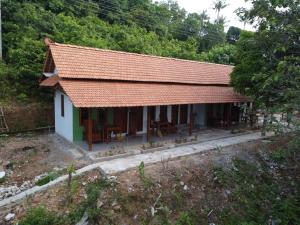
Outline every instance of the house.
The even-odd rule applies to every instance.
[[[86,140],[91,151],[93,143],[100,142],[109,142],[113,136],[146,134],[148,140],[159,130],[169,132],[175,132],[180,127],[185,127],[190,135],[194,129],[209,126],[229,126],[233,121],[238,122],[240,118],[238,104],[248,102],[247,98],[234,92],[233,88],[229,86],[232,66],[163,57],[93,48],[56,43],[45,39],[48,49],[43,71],[43,76],[40,86],[54,88],[55,116],[55,132],[72,142]]]

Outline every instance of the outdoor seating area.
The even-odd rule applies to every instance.
[[[140,134],[135,136],[131,136],[127,135],[121,140],[113,139],[108,143],[104,142],[100,142],[93,144],[93,152],[89,151],[87,142],[83,141],[75,142],[76,145],[84,152],[89,155],[93,155],[95,158],[108,157],[117,155],[128,154],[138,154],[143,152],[152,151],[156,151],[161,149],[165,149],[195,143],[199,143],[204,141],[215,140],[222,138],[231,137],[238,134],[233,134],[231,129],[206,128],[204,129],[193,130],[193,134],[191,137],[188,133],[187,127],[183,128],[180,128],[180,131],[168,135],[160,136],[153,136],[150,141],[147,141],[147,134]],[[245,128],[240,131],[242,133],[252,132],[250,130]]]

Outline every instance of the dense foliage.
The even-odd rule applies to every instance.
[[[234,63],[231,50],[235,47],[227,44],[224,29],[224,18],[220,15],[216,21],[211,21],[205,11],[199,14],[194,13],[188,14],[184,9],[180,8],[176,2],[170,1],[158,3],[153,3],[149,0],[103,0],[93,1],[57,0],[41,1],[37,0],[21,1],[15,0],[7,1],[3,0],[2,5],[3,43],[3,61],[0,65],[0,78],[1,99],[13,96],[20,100],[35,96],[43,96],[41,91],[38,87],[38,82],[41,72],[46,50],[43,41],[45,35],[57,42],[111,49],[196,60],[207,60],[220,63]],[[217,6],[216,11],[218,15],[224,6]],[[211,50],[208,55],[202,53]]]
[[[265,116],[265,121],[268,121],[268,115],[278,111],[291,113],[294,109],[299,109],[300,103],[300,38],[299,40],[300,29],[299,16],[300,18],[299,1],[295,0],[281,0],[277,1],[265,0],[258,1],[252,0],[253,8],[249,10],[244,9],[240,9],[239,13],[243,19],[255,24],[257,24],[258,31],[254,33],[245,32],[241,34],[241,37],[237,43],[237,63],[232,76],[232,83],[237,91],[252,97],[256,104],[256,106],[262,110]]]

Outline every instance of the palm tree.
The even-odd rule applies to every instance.
[[[215,2],[214,0],[213,6],[214,4],[213,8],[217,13],[217,20],[219,20],[219,15],[221,10],[228,6],[228,3],[227,5],[226,0],[216,0]]]

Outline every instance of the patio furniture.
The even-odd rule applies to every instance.
[[[105,126],[104,129],[104,140],[107,144],[108,143],[112,141],[112,136],[111,134],[113,133],[117,135],[117,134],[121,134],[122,132],[122,131],[121,127],[117,126]]]

